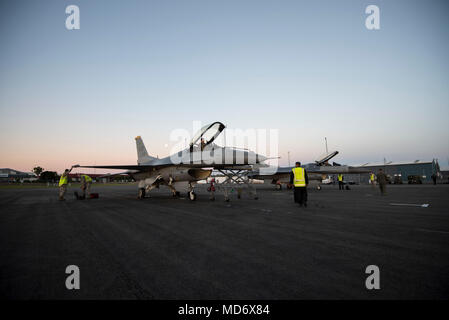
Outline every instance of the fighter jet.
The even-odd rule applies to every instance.
[[[229,147],[223,147],[213,143],[220,134],[225,129],[225,125],[220,122],[214,122],[201,128],[191,141],[188,148],[161,159],[156,158],[149,155],[140,135],[135,138],[137,151],[137,165],[104,165],[84,166],[76,165],[72,167],[111,169],[123,169],[138,182],[138,198],[143,199],[148,192],[162,185],[168,187],[174,196],[179,196],[181,192],[188,192],[188,198],[192,201],[196,199],[196,195],[194,191],[194,187],[197,182],[208,178],[214,169],[227,170],[239,169],[244,170],[250,170],[254,164],[263,166],[263,162],[269,158],[248,150]]]
[[[315,162],[302,165],[306,170],[308,174],[309,181],[318,181],[317,189],[321,189],[320,183],[327,179],[328,175],[335,174],[353,174],[364,173],[369,172],[363,169],[349,166],[343,166],[334,162],[332,165],[328,162],[340,152],[334,150],[333,152],[320,156]],[[278,167],[277,169],[273,170],[268,174],[263,173],[267,168],[258,169],[251,172],[248,176],[253,179],[268,181],[275,185],[278,190],[282,189],[282,184],[289,184],[291,171],[293,167]]]

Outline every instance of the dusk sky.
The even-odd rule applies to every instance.
[[[59,0],[55,1],[2,1],[0,5],[0,166],[29,171],[36,165],[59,172],[73,164],[135,164],[136,160],[134,136],[141,135],[150,154],[161,157],[168,155],[174,142],[169,141],[170,131],[180,128],[192,131],[192,121],[210,122],[221,121],[230,128],[251,129],[279,129],[280,165],[287,165],[288,150],[292,161],[310,162],[325,151],[324,137],[328,137],[329,149],[341,151],[335,162],[351,164],[388,161],[431,160],[437,157],[442,167],[448,167],[449,155],[449,3],[445,1],[227,1],[140,1]],[[380,8],[380,30],[367,30],[365,8],[372,3]],[[67,30],[65,7],[73,4],[80,7],[80,30]]]

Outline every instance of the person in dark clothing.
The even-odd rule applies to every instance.
[[[380,169],[377,176],[377,181],[379,185],[380,189],[381,195],[385,195],[386,194],[386,190],[387,178],[385,174],[382,169]]]
[[[301,163],[296,161],[296,166],[292,170],[290,177],[290,185],[294,185],[294,202],[299,204],[301,206],[307,207],[307,194],[308,176],[306,170],[303,168],[301,168]]]
[[[205,138],[201,138],[200,144],[201,146],[201,151],[203,151],[206,145],[206,143],[204,139]]]
[[[435,185],[437,184],[437,176],[434,172],[434,175],[433,173],[431,177],[433,181],[434,186]]]

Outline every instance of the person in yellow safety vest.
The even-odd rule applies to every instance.
[[[68,180],[69,173],[70,173],[73,167],[69,169],[65,169],[64,173],[61,176],[59,182],[59,200],[61,201],[65,201],[64,196],[67,190]]]
[[[83,174],[82,176],[81,174],[81,189],[83,192],[83,197],[85,197],[87,191],[87,196],[90,196],[90,190],[92,182],[92,178],[87,175]]]
[[[339,190],[344,190],[343,175],[344,174],[338,174],[338,180]]]
[[[370,183],[372,187],[375,187],[375,175],[372,171],[370,174]]]
[[[294,185],[294,202],[299,204],[301,206],[307,207],[307,194],[308,176],[306,170],[303,168],[301,168],[301,163],[297,161],[295,166],[292,170],[290,177],[290,185]]]

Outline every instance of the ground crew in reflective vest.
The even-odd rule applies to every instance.
[[[81,174],[81,189],[83,192],[83,197],[85,197],[87,191],[87,196],[90,196],[90,190],[92,182],[92,178],[87,175],[83,174],[82,176]]]
[[[61,176],[59,182],[59,200],[61,201],[65,201],[64,196],[67,190],[68,180],[68,176],[71,171],[73,167],[69,169],[65,169],[64,173]]]
[[[299,204],[302,208],[303,204],[307,208],[307,193],[308,177],[307,173],[305,169],[300,167],[301,163],[296,161],[296,166],[292,170],[290,178],[290,185],[294,185],[294,202]]]
[[[372,171],[371,173],[370,176],[370,183],[372,186],[373,188],[375,185],[375,175]]]
[[[338,174],[338,180],[339,190],[344,190],[343,178],[343,174]]]

